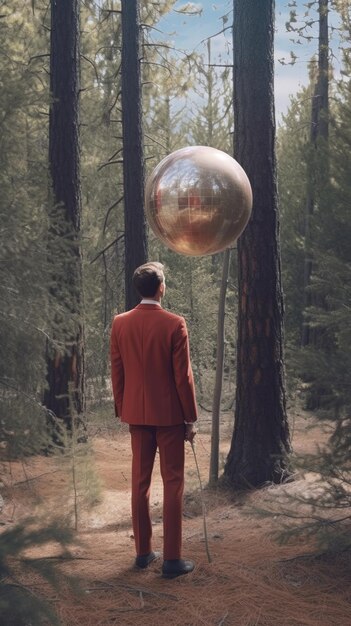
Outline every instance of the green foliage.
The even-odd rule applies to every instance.
[[[211,52],[211,39],[207,43],[207,55],[202,55],[196,59],[194,70],[196,78],[194,89],[196,96],[195,101],[199,99],[201,104],[195,104],[194,111],[189,123],[188,136],[189,143],[197,145],[208,145],[232,154],[233,150],[233,129],[234,121],[232,76],[230,66],[223,69],[213,67]]]
[[[85,315],[85,363],[87,380],[94,400],[101,398],[101,390],[106,397],[107,359],[110,322],[115,312],[123,309],[124,296],[123,263],[124,248],[123,241],[123,162],[121,128],[121,102],[119,69],[121,61],[121,33],[120,14],[108,12],[119,9],[119,3],[103,2],[99,11],[89,7],[82,7],[81,21],[82,27],[82,57],[81,139],[82,204],[83,208],[83,264]]]
[[[281,224],[282,282],[286,294],[285,303],[285,316],[287,340],[288,345],[299,345],[303,314],[302,308],[303,298],[304,244],[304,215],[306,200],[306,152],[308,141],[310,123],[309,119],[311,102],[311,88],[304,90],[291,99],[291,104],[288,112],[283,119],[283,126],[279,129],[277,151]]]
[[[351,504],[350,494],[351,468],[349,451],[351,431],[351,388],[349,378],[351,363],[351,230],[349,208],[351,204],[350,157],[351,133],[351,101],[350,60],[345,53],[341,80],[333,84],[329,123],[329,143],[319,142],[317,151],[312,156],[308,141],[309,121],[308,90],[293,100],[279,137],[279,179],[282,205],[282,235],[283,269],[287,308],[288,368],[298,382],[304,381],[305,400],[307,408],[312,408],[320,420],[325,420],[329,435],[327,443],[314,454],[294,459],[295,466],[305,472],[314,472],[317,482],[312,492],[304,496],[293,496],[290,510],[281,513],[297,520],[295,527],[289,522],[280,537],[284,541],[302,533],[317,540],[318,546],[335,550],[349,549],[351,545],[349,508]],[[313,157],[316,168],[315,209],[310,221],[313,263],[310,287],[312,305],[304,311],[302,286],[303,260],[306,250],[304,235],[304,223],[307,165]],[[304,349],[300,348],[300,332],[303,319],[307,319],[314,337],[313,343]],[[306,507],[306,516],[292,515],[292,507],[296,507],[296,501]]]
[[[303,491],[292,491],[289,495],[289,490],[284,493],[278,512],[275,504],[270,511],[260,511],[261,514],[281,517],[281,524],[279,530],[275,534],[280,543],[288,543],[302,537],[309,539],[313,542],[313,547],[318,551],[328,551],[339,552],[351,549],[351,519],[350,515],[351,499],[351,465],[349,452],[351,441],[351,429],[350,418],[339,418],[328,424],[328,429],[331,435],[326,445],[318,447],[317,453],[296,456],[291,460],[294,468],[304,474],[309,473],[310,479]]]
[[[45,425],[45,413],[40,403],[45,369],[44,357],[46,310],[47,297],[45,283],[46,261],[45,237],[46,227],[45,203],[47,195],[47,178],[45,156],[42,151],[47,142],[41,128],[43,108],[48,99],[44,84],[39,80],[37,67],[29,61],[30,54],[35,55],[43,40],[29,7],[18,11],[18,7],[4,3],[0,39],[0,82],[1,86],[0,105],[0,183],[2,191],[0,201],[1,238],[0,255],[0,298],[2,303],[0,315],[0,440],[11,455],[41,449],[46,440]]]
[[[351,403],[351,391],[347,375],[351,362],[351,281],[350,277],[351,261],[351,226],[349,216],[349,209],[351,202],[351,184],[349,175],[351,164],[350,153],[351,129],[351,84],[347,79],[338,85],[337,96],[333,111],[329,144],[329,183],[323,185],[319,203],[319,209],[314,216],[315,245],[314,254],[316,261],[311,283],[314,305],[306,312],[312,326],[317,330],[318,344],[307,353],[310,360],[309,371],[309,378],[312,384],[312,394],[314,387],[321,390],[322,395],[317,405],[322,408],[332,410],[337,417],[341,415],[350,415]]]
[[[46,385],[46,353],[65,350],[66,337],[72,337],[78,322],[74,303],[80,295],[70,290],[63,277],[71,273],[71,236],[62,220],[60,208],[51,206],[47,171],[49,90],[48,70],[50,12],[46,3],[36,0],[33,14],[32,3],[3,2],[1,23],[0,166],[1,200],[0,295],[2,302],[0,333],[1,355],[0,378],[0,442],[9,455],[31,454],[48,448],[47,414],[42,405],[43,392]],[[110,396],[108,362],[109,330],[113,314],[124,309],[123,165],[120,80],[121,32],[120,1],[107,0],[98,4],[88,1],[81,4],[81,160],[83,217],[82,232],[85,323],[85,360],[90,409]],[[168,153],[189,143],[211,144],[230,153],[232,149],[232,102],[230,71],[207,68],[211,52],[209,43],[207,58],[174,49],[168,35],[157,31],[159,19],[174,7],[175,1],[156,3],[145,0],[142,5],[144,135],[146,163],[149,171]],[[195,373],[202,399],[208,407],[211,403],[215,354],[217,306],[222,257],[203,259],[187,259],[165,250],[150,235],[150,255],[166,261],[170,278],[165,305],[185,316],[189,325]],[[233,380],[235,333],[235,267],[233,263],[232,288],[228,293],[229,314],[227,321],[226,380]],[[231,402],[233,389],[228,387],[227,403]],[[58,288],[62,297],[57,301]],[[197,106],[189,105],[195,99]]]

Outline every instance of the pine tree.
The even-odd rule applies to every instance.
[[[289,110],[283,117],[283,122],[277,136],[277,154],[279,193],[281,220],[282,272],[285,296],[285,315],[286,337],[287,346],[295,351],[299,348],[301,339],[301,331],[303,320],[304,284],[301,279],[304,271],[304,209],[306,194],[307,150],[309,142],[310,112],[311,86],[307,86],[291,98]]]
[[[231,153],[233,148],[233,96],[232,75],[230,67],[220,68],[213,62],[211,50],[211,38],[207,42],[207,56],[202,56],[196,60],[194,72],[197,77],[194,87],[195,93],[201,97],[201,105],[195,106],[190,125],[190,141],[197,145],[207,145]]]
[[[309,345],[298,353],[295,362],[307,388],[307,404],[312,400],[315,415],[321,420],[326,420],[329,436],[327,443],[319,448],[317,454],[311,454],[295,459],[296,466],[319,477],[318,489],[305,496],[300,494],[299,501],[312,508],[313,515],[293,527],[289,523],[282,536],[283,541],[302,533],[318,541],[319,547],[336,551],[350,549],[350,518],[347,512],[351,504],[349,487],[351,472],[349,449],[351,436],[351,394],[349,380],[349,370],[351,366],[351,280],[351,254],[350,250],[351,232],[349,216],[349,208],[351,201],[350,167],[351,123],[351,82],[349,78],[351,59],[346,46],[341,79],[334,88],[329,120],[329,143],[328,160],[329,174],[322,187],[318,187],[318,207],[313,216],[314,237],[312,250],[315,263],[310,285],[312,305],[307,309],[310,328],[319,338],[318,345]],[[290,220],[296,208],[296,200],[302,197],[300,185],[295,187],[293,175],[289,179],[287,163],[283,163],[281,185],[284,189],[285,211],[291,211]],[[299,104],[294,101],[286,120],[290,122],[283,131],[285,147],[292,136],[293,112],[298,110],[297,123],[301,128],[301,121],[306,120],[306,98],[302,95]],[[300,174],[303,181],[307,165],[301,166],[302,138],[296,143],[296,135],[291,157],[292,169],[297,168],[295,176]],[[301,231],[293,221],[291,227],[285,230],[286,249],[299,239]],[[351,33],[349,20],[342,12],[345,40],[349,42]],[[288,284],[287,299],[295,294]],[[296,187],[297,199],[291,197]],[[296,501],[292,499],[292,506],[296,508]],[[309,137],[305,136],[304,140],[308,145]],[[294,342],[299,343],[296,333]],[[295,331],[299,326],[295,320]]]
[[[1,302],[0,325],[0,440],[6,455],[15,456],[35,453],[47,445],[46,414],[41,402],[45,377],[45,362],[44,357],[48,320],[48,269],[44,242],[47,234],[46,202],[47,198],[47,177],[45,153],[46,140],[45,123],[48,101],[46,75],[43,70],[46,60],[43,54],[47,42],[45,32],[41,27],[44,12],[38,2],[35,16],[29,5],[18,2],[3,2],[0,35],[0,80],[2,87],[0,97],[0,182],[1,186],[0,207],[1,231],[0,262],[0,296]]]
[[[49,165],[52,187],[52,199],[53,207],[50,213],[50,231],[48,247],[48,253],[52,269],[52,282],[50,291],[57,304],[57,308],[53,323],[53,335],[57,346],[47,345],[47,374],[48,386],[44,398],[45,405],[51,414],[63,420],[67,427],[71,429],[71,414],[69,410],[71,388],[75,408],[80,421],[84,410],[84,364],[83,341],[83,299],[82,264],[80,238],[81,222],[80,162],[79,143],[80,46],[79,33],[79,0],[52,0],[51,10],[50,88],[52,100],[50,108],[49,139]]]
[[[304,277],[304,305],[306,310],[312,303],[312,292],[310,288],[311,277],[313,270],[313,255],[312,251],[314,234],[313,229],[313,216],[317,206],[323,196],[323,188],[327,182],[329,171],[328,163],[329,105],[329,33],[328,24],[329,0],[319,0],[318,5],[319,23],[318,61],[313,96],[311,100],[311,122],[309,156],[307,164],[305,222],[304,234],[305,248]],[[316,332],[312,332],[306,315],[302,329],[302,345],[317,344]]]
[[[239,291],[238,298],[237,388],[236,395],[235,424],[231,447],[225,467],[225,478],[232,487],[259,486],[267,481],[281,482],[287,473],[287,454],[290,448],[285,398],[282,327],[283,308],[280,271],[279,228],[277,200],[273,87],[273,58],[274,2],[259,3],[234,0],[234,76],[235,156],[248,174],[253,190],[254,203],[251,220],[238,242]],[[258,96],[261,104],[257,108]]]
[[[132,285],[132,277],[135,269],[147,261],[147,247],[146,224],[144,212],[144,167],[142,114],[141,75],[140,61],[141,57],[141,48],[139,6],[139,0],[122,0],[122,108],[124,192],[124,220],[125,260],[125,285],[126,311],[132,308],[140,301]]]
[[[314,253],[318,262],[312,279],[311,288],[315,301],[308,311],[312,327],[316,329],[323,339],[317,347],[304,352],[304,373],[311,386],[311,392],[315,397],[318,389],[318,397],[314,403],[319,408],[326,410],[329,416],[331,409],[336,417],[347,414],[351,405],[347,371],[351,356],[350,345],[350,280],[351,254],[350,250],[351,230],[349,219],[349,208],[351,201],[351,188],[349,174],[351,164],[349,156],[351,140],[351,81],[347,78],[339,82],[336,101],[333,110],[331,120],[330,155],[330,184],[324,187],[323,205],[326,209],[319,212],[315,227],[316,231]],[[347,77],[350,60],[346,58],[344,72]]]
[[[83,226],[86,236],[82,242],[84,249],[83,261],[85,313],[85,360],[87,383],[87,400],[91,407],[105,399],[108,395],[106,388],[108,377],[108,351],[111,320],[114,314],[124,309],[124,229],[123,202],[123,173],[121,115],[121,78],[120,74],[121,52],[121,12],[110,12],[111,7],[118,5],[103,1],[99,9],[82,6],[82,60],[81,135],[82,157],[81,162],[82,184]]]

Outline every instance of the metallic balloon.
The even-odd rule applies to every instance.
[[[231,246],[243,231],[250,217],[252,205],[252,190],[247,176],[237,161],[225,153],[214,148],[202,146],[195,146],[177,150],[162,160],[151,174],[146,183],[145,204],[147,218],[153,233],[170,248],[181,254],[196,256],[214,254]]]

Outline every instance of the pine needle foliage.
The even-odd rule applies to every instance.
[[[306,130],[306,110],[308,91],[293,101],[280,136],[280,185],[283,204],[283,257],[288,317],[288,368],[304,392],[305,407],[312,409],[329,435],[327,441],[316,453],[293,459],[294,467],[303,473],[310,472],[315,476],[314,488],[302,496],[292,495],[286,510],[280,513],[288,520],[280,536],[284,542],[301,533],[316,540],[319,548],[339,551],[351,548],[351,467],[350,454],[351,432],[351,389],[349,372],[351,367],[351,229],[350,221],[351,187],[350,177],[351,105],[350,59],[346,48],[341,78],[332,85],[333,96],[329,122],[329,145],[320,146],[320,170],[327,173],[318,185],[316,206],[311,222],[314,264],[310,287],[313,305],[303,312],[301,295],[299,289],[302,266],[303,238],[303,209],[305,202],[303,191],[308,156]],[[299,345],[299,327],[304,316],[316,338],[314,344],[301,349]],[[297,504],[306,514],[295,513]],[[345,29],[345,40],[349,41],[350,33]]]
[[[42,113],[48,98],[45,94],[45,85],[39,78],[38,67],[29,62],[29,54],[35,54],[43,41],[29,7],[24,7],[20,12],[18,6],[5,2],[2,7],[0,38],[0,82],[1,86],[0,105],[0,184],[1,188],[0,207],[0,299],[2,304],[0,314],[0,436],[1,445],[12,455],[37,452],[46,442],[46,415],[40,400],[45,368],[43,347],[46,339],[46,251],[45,244],[46,222],[47,176],[45,158],[45,137],[42,132]]]

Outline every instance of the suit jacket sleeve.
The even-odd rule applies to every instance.
[[[173,348],[172,355],[174,376],[177,390],[181,405],[183,410],[184,418],[185,422],[195,422],[197,419],[197,409],[195,395],[195,389],[192,369],[190,359],[189,343],[187,329],[185,321],[182,317],[173,337]]]
[[[116,319],[115,317],[112,327],[110,345],[111,369],[112,386],[115,406],[115,415],[121,417],[122,412],[124,385],[124,368],[119,348],[116,327]]]

